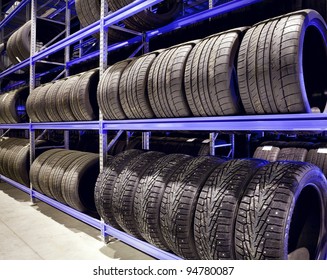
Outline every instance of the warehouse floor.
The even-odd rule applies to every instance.
[[[100,234],[99,230],[95,229],[44,203],[39,201],[35,206],[31,206],[29,196],[21,191],[5,183],[0,183],[0,260],[97,260],[114,259],[137,260],[152,259],[152,258],[125,244],[118,241],[114,241],[107,245],[101,242]]]

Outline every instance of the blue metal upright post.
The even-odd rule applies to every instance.
[[[31,28],[30,41],[31,39],[30,46],[30,83],[29,85],[31,93],[34,90],[35,86],[35,62],[33,62],[32,57],[35,55],[36,51],[36,29],[37,7],[37,0],[31,0]],[[35,131],[33,128],[30,120],[29,136],[30,140],[30,164],[31,166],[35,158]],[[31,192],[30,191],[31,203],[34,204],[35,200],[33,194],[33,188],[32,184],[30,184],[30,188]]]
[[[100,41],[99,74],[99,79],[102,79],[103,75],[107,68],[108,60],[107,62],[108,56],[107,50],[108,48],[108,28],[104,28],[104,19],[107,15],[109,10],[108,8],[108,4],[106,0],[101,0],[100,21]],[[99,120],[100,126],[99,133],[99,137],[100,161],[99,159],[100,165],[100,172],[102,172],[107,164],[107,148],[108,142],[107,131],[103,130],[103,122],[104,118],[101,109],[99,109]],[[104,243],[108,243],[110,238],[106,231],[106,225],[101,217],[101,237]]]
[[[70,35],[71,31],[70,32],[71,26],[70,22],[71,20],[71,11],[70,6],[69,4],[70,0],[66,0],[65,20],[65,33],[67,38]],[[65,58],[64,62],[65,66],[65,76],[68,77],[69,75],[69,66],[68,62],[70,61],[70,46],[67,46],[65,49]],[[64,130],[64,143],[65,149],[69,150],[69,130]]]

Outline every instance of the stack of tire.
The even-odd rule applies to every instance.
[[[154,118],[152,117],[163,118],[238,114],[242,112],[236,86],[235,61],[238,48],[245,29],[241,28],[214,35],[199,41],[190,42],[144,55],[135,59],[122,61],[108,68],[100,81],[98,89],[98,103],[105,118],[109,120],[117,119]]]
[[[26,103],[26,108],[28,115],[33,122],[53,122],[76,121],[88,121],[98,119],[98,107],[95,94],[99,78],[98,70],[91,70],[86,72],[37,87],[30,94]]]
[[[6,48],[9,59],[14,64],[20,63],[21,61],[25,60],[30,57],[31,31],[31,21],[28,21],[10,36],[7,42]],[[62,27],[56,26],[52,22],[41,20],[43,19],[38,19],[37,24],[38,26],[36,36],[37,42],[44,45],[54,38],[62,31]]]
[[[45,152],[35,159],[30,170],[30,178],[33,189],[45,195],[71,207],[79,211],[94,214],[96,211],[93,197],[94,187],[99,171],[99,155],[90,153],[60,149],[53,149]]]
[[[10,91],[11,92],[4,93],[0,95],[0,123],[12,124],[15,123],[27,122],[28,120],[25,107],[29,91],[28,87],[24,87],[19,89]]]
[[[268,142],[263,142],[256,150],[253,156],[255,158],[267,160],[272,162],[281,160],[306,162],[314,164],[319,167],[327,177],[327,143],[296,142],[272,141]]]
[[[26,186],[29,186],[29,171],[30,167],[29,156],[29,150],[30,148],[29,143],[29,139],[13,138],[8,138],[0,142],[0,174]],[[36,141],[36,147],[44,145],[46,143],[43,141]]]
[[[207,156],[193,157],[181,154],[166,155],[159,152],[147,152],[139,150],[128,150],[114,157],[99,176],[95,188],[95,200],[97,209],[104,222],[139,239],[143,239],[163,250],[171,251],[186,259],[320,259],[325,257],[323,245],[326,235],[326,198],[327,185],[326,178],[316,166],[308,163],[280,161],[272,163],[256,159],[241,159],[226,161],[219,158]]]
[[[186,43],[163,50],[159,50],[139,57],[119,62],[108,68],[99,83],[98,92],[98,104],[106,120],[150,118],[166,118],[200,116],[219,116],[245,114],[264,114],[324,112],[326,104],[327,48],[327,27],[322,17],[314,10],[303,10],[259,23],[250,29],[242,28],[226,31],[201,40]]]

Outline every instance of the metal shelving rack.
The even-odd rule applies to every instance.
[[[5,77],[25,67],[30,66],[30,90],[34,89],[36,76],[35,69],[35,63],[58,51],[66,48],[65,65],[66,75],[69,75],[69,68],[73,65],[99,56],[100,79],[107,67],[108,52],[116,50],[129,45],[140,44],[146,53],[152,38],[187,26],[245,6],[254,4],[262,0],[235,0],[213,7],[212,0],[208,0],[208,8],[202,11],[177,20],[163,27],[145,32],[129,40],[111,45],[107,45],[108,28],[112,25],[139,12],[163,1],[164,0],[137,0],[119,11],[108,14],[108,8],[105,0],[101,0],[101,19],[94,23],[72,34],[67,26],[65,38],[38,52],[35,51],[36,17],[37,0],[23,0],[17,8],[0,23],[0,29],[4,26],[22,9],[29,4],[31,8],[32,31],[31,36],[31,57],[12,67],[0,73],[0,80]],[[117,135],[113,140],[117,140],[123,131],[143,131],[143,148],[149,148],[150,131],[178,131],[183,130],[204,131],[209,133],[212,142],[215,138],[215,132],[220,131],[238,131],[248,133],[260,131],[327,131],[327,114],[305,114],[246,116],[217,117],[195,118],[165,119],[126,120],[116,121],[105,121],[100,111],[99,121],[83,122],[43,123],[0,124],[0,130],[4,129],[29,130],[30,144],[31,163],[34,158],[35,150],[35,130],[92,130],[99,131],[100,139],[100,169],[102,170],[106,163],[108,147],[113,143],[108,144],[107,131],[116,131]],[[30,195],[32,200],[38,199],[100,230],[103,237],[112,236],[158,259],[180,259],[179,257],[161,250],[145,242],[136,239],[105,224],[101,221],[73,209],[35,191],[32,186],[29,188],[1,175],[0,179],[16,187]],[[100,50],[72,60],[69,59],[69,54],[67,50],[69,46],[97,32],[100,32]],[[65,23],[70,22],[70,10],[75,1],[66,0],[66,8],[56,12],[65,12]],[[212,153],[214,149],[213,143],[211,143]]]

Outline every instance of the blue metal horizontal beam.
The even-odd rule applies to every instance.
[[[55,122],[51,123],[32,123],[31,125],[31,129],[37,130],[37,129],[41,130],[45,129],[56,130],[99,130],[99,122],[97,121],[86,121],[82,122],[63,122],[59,123]]]
[[[327,131],[327,114],[292,114],[286,115],[283,114],[279,115],[266,115],[244,116],[216,117],[184,118],[167,119],[133,120],[103,121],[103,130],[119,130],[152,131],[166,130],[167,131],[187,130],[204,131]]]
[[[162,250],[146,242],[136,239],[136,238],[114,228],[108,225],[105,225],[99,220],[88,215],[80,212],[72,208],[33,190],[4,176],[0,175],[0,179],[4,181],[26,193],[30,195],[32,191],[32,193],[34,198],[36,198],[65,213],[97,229],[101,230],[103,226],[105,227],[105,233],[111,236],[120,240],[125,243],[146,253],[158,259],[165,260],[180,260],[180,258],[168,252]]]
[[[99,122],[97,121],[86,121],[82,122],[65,122],[59,123],[55,122],[51,123],[31,123],[33,124],[28,123],[8,124],[0,124],[0,129],[23,129],[42,130],[46,129],[55,130],[99,130]]]
[[[34,62],[44,58],[70,45],[79,41],[80,40],[97,32],[99,32],[100,28],[100,20],[95,22],[88,26],[78,31],[62,40],[39,52],[33,56],[32,61]],[[105,24],[104,25],[106,28],[140,12],[150,7],[163,1],[163,0],[137,0],[117,11],[110,14],[103,19]]]
[[[180,28],[185,27],[191,24],[197,23],[216,16],[241,8],[263,1],[264,0],[233,0],[235,1],[228,2],[217,6],[211,9],[203,11],[198,13],[176,21],[163,27],[147,32],[147,35],[149,39],[159,35],[167,33]]]
[[[0,29],[1,29],[10,21],[28,4],[31,0],[22,0],[18,6],[6,17],[5,18],[5,19],[0,22]]]
[[[56,123],[50,123],[0,124],[0,129],[32,129],[73,130],[120,130],[143,131],[156,131],[165,130],[170,131],[185,130],[208,131],[216,131],[220,130],[227,131],[327,131],[327,114],[280,114],[276,115],[266,115],[211,117],[181,118],[159,119],[122,120],[108,121],[99,122],[99,121],[72,122]]]
[[[29,123],[20,123],[16,124],[0,124],[0,129],[11,129],[24,130],[28,130],[30,127]]]
[[[2,180],[15,187],[28,194],[30,194],[31,191],[30,188],[27,187],[19,183],[18,183],[15,181],[0,174],[0,180]]]

